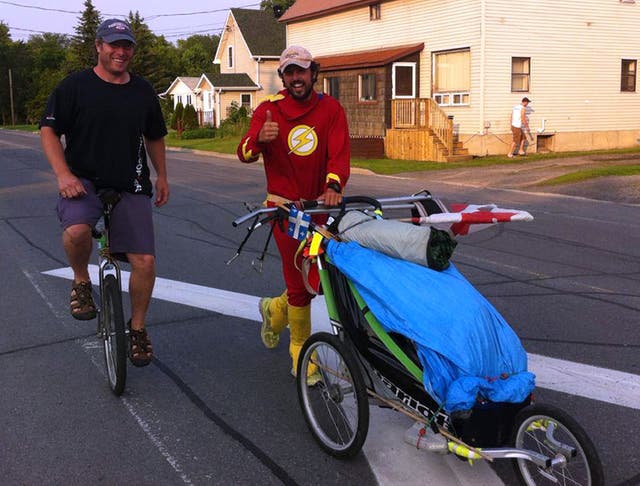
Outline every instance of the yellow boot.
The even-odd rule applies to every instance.
[[[261,338],[263,343],[267,348],[272,349],[278,345],[279,341],[279,335],[287,325],[287,295],[286,290],[280,296],[273,298],[262,298],[259,302],[259,308],[262,319],[261,334]]]
[[[310,305],[299,307],[288,305],[288,316],[290,331],[290,343],[289,350],[292,361],[292,367],[291,374],[295,377],[297,373],[298,360],[302,347],[309,336],[311,332],[311,310]],[[307,383],[310,387],[321,380],[321,376],[316,365],[310,364],[307,369]]]

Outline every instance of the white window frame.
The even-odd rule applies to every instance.
[[[186,105],[184,106],[188,105],[192,105],[192,98],[190,94],[187,94],[186,97]]]
[[[466,91],[449,91],[432,92],[432,99],[440,106],[470,106],[470,91],[464,90]],[[460,52],[469,52],[469,56],[471,56],[471,52],[470,48],[464,48],[460,49],[456,49],[433,52],[432,55],[432,79],[436,78],[437,61],[436,60],[438,55],[442,54]],[[471,62],[471,58],[469,58],[469,62]],[[465,97],[467,101],[465,102]]]
[[[358,74],[358,102],[369,103],[378,101],[377,98],[377,77],[375,72],[366,72],[368,73]],[[366,99],[363,94],[363,78],[366,76],[373,76],[374,80],[374,88],[373,97],[369,99]]]
[[[450,92],[434,93],[433,96],[434,101],[440,106],[470,106],[470,91],[460,91],[458,92]],[[464,102],[465,98],[469,101]]]
[[[336,99],[339,99],[340,93],[339,94],[340,88],[340,78],[336,76],[328,76],[323,79],[323,91],[329,95]],[[338,94],[334,93],[331,89],[331,80],[335,80],[337,82],[338,86]]]
[[[227,58],[228,56],[227,63],[227,67],[231,70],[234,66],[234,49],[231,45],[227,47]]]
[[[392,64],[392,99],[416,99],[416,76],[417,64],[414,62],[398,62]],[[410,96],[404,95],[396,95],[396,67],[410,67],[412,70],[412,75],[411,88],[412,92]]]
[[[251,109],[252,103],[252,97],[251,93],[241,93],[240,98],[240,107],[244,106],[250,109]],[[248,103],[246,104],[243,103],[243,97],[248,97]]]
[[[182,104],[182,95],[176,95],[176,101],[175,105],[176,107],[178,103]],[[184,104],[183,105],[184,107]]]

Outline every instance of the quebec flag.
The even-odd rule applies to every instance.
[[[287,235],[300,241],[304,240],[306,238],[310,222],[311,222],[311,216],[299,210],[295,206],[291,206],[289,213]]]

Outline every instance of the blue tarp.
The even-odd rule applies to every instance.
[[[535,387],[535,376],[527,370],[527,357],[518,337],[499,313],[452,264],[447,270],[440,272],[363,247],[355,242],[344,243],[330,241],[326,251],[333,264],[353,282],[367,305],[386,330],[400,333],[415,342],[424,372],[424,386],[447,412],[472,409],[478,395],[495,402],[522,402]]]

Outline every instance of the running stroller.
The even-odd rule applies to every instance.
[[[235,220],[233,226],[252,221],[244,244],[254,229],[273,218],[288,219],[290,233],[307,242],[307,258],[318,266],[320,284],[319,290],[324,296],[333,333],[322,332],[311,335],[302,349],[297,369],[297,387],[300,406],[311,433],[325,452],[340,458],[352,457],[361,449],[368,431],[370,405],[390,407],[420,423],[415,446],[444,454],[451,453],[468,460],[508,459],[513,461],[516,472],[525,484],[566,484],[599,485],[604,483],[602,467],[594,445],[577,421],[557,407],[533,402],[533,379],[521,363],[517,363],[520,350],[515,346],[515,366],[502,376],[480,378],[461,396],[451,392],[451,382],[441,383],[442,374],[456,375],[458,369],[442,358],[440,347],[430,354],[418,345],[412,335],[392,323],[380,302],[385,302],[359,279],[387,259],[400,260],[362,247],[357,242],[343,243],[338,222],[351,211],[380,216],[382,212],[412,211],[411,217],[399,219],[416,224],[443,226],[457,234],[465,234],[472,225],[532,219],[527,212],[501,209],[494,206],[468,207],[450,213],[443,203],[424,191],[411,196],[392,198],[346,197],[340,209],[316,207],[312,201],[302,213],[330,213],[336,220],[327,227],[315,225],[292,206],[257,210]],[[394,285],[402,287],[404,277],[418,265],[410,262],[408,267],[396,267],[385,275]],[[448,267],[446,255],[452,250],[450,244],[444,253],[432,252],[432,261],[425,257],[426,266]],[[345,261],[343,255],[362,251],[373,260]],[[309,367],[320,372],[322,379],[316,383],[307,382]],[[428,241],[442,242],[442,234],[434,229]],[[415,271],[431,272],[438,280],[438,271],[426,268]],[[445,272],[459,278],[455,267]],[[508,341],[514,338],[499,324]],[[434,362],[444,361],[443,374]],[[516,381],[516,392],[509,388]],[[498,400],[487,397],[507,397]]]

